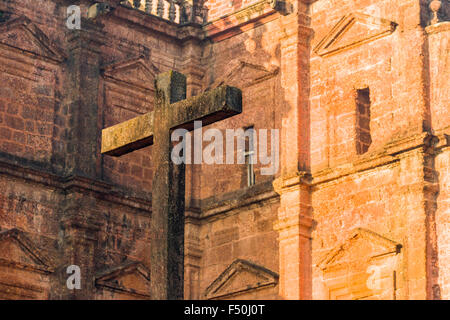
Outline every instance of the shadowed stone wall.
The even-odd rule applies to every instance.
[[[243,91],[243,114],[210,126],[220,130],[243,128],[280,129],[280,169],[274,176],[261,175],[262,164],[255,164],[255,185],[248,187],[246,165],[186,165],[185,299],[448,299],[450,294],[449,247],[449,166],[448,63],[448,1],[443,0],[435,15],[428,1],[328,1],[248,2],[206,1],[208,12],[206,24],[183,24],[158,17],[111,0],[111,9],[99,13],[95,19],[87,19],[87,9],[94,1],[41,0],[39,7],[34,0],[0,0],[0,299],[150,299],[150,265],[158,261],[150,261],[153,165],[150,146],[119,158],[100,155],[100,130],[154,110],[155,76],[171,69],[186,74],[188,97],[227,83]],[[66,28],[67,6],[75,3],[82,7],[81,31]],[[81,290],[67,290],[68,265],[79,265],[82,277]],[[364,108],[370,108],[370,117],[358,117],[358,91],[371,91]],[[358,151],[358,129],[369,130],[371,142]]]

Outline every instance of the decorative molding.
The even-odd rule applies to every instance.
[[[269,3],[270,7],[274,9],[276,7],[272,5],[274,1],[276,2],[276,0],[267,2],[268,1],[261,1],[248,6],[241,9],[232,14],[233,15],[235,16],[237,20],[241,22],[246,21],[248,21],[259,16],[263,15],[265,10],[268,6],[267,7],[267,3]]]
[[[67,193],[76,192],[81,192],[93,194],[98,198],[102,200],[120,204],[147,214],[151,215],[152,210],[151,199],[151,194],[145,193],[130,193],[129,191],[103,181],[95,180],[78,176],[62,176],[49,172],[52,170],[44,166],[46,165],[39,163],[27,163],[25,158],[11,157],[11,159],[3,159],[0,153],[0,174],[21,179],[42,185],[48,187],[55,188]]]
[[[398,275],[401,264],[401,254],[402,245],[375,232],[357,227],[346,240],[328,252],[320,262],[316,265],[321,271],[325,291],[323,293],[328,296],[323,298],[334,300],[350,299],[355,300],[366,299],[385,299],[396,300],[401,291],[397,291],[402,285],[403,281]]]
[[[319,170],[312,173],[313,178],[311,187],[316,188],[323,184],[335,181],[342,178],[355,174],[385,166],[398,166],[400,160],[404,155],[413,150],[418,150],[422,149],[425,152],[430,154],[434,153],[439,139],[435,136],[426,132],[411,136],[398,140],[394,140],[386,144],[381,148],[360,156],[349,166],[348,164],[344,164]]]
[[[210,198],[200,200],[196,199],[193,201],[196,206],[192,206],[187,210],[190,212],[189,219],[197,221],[202,221],[206,220],[223,218],[227,216],[235,214],[240,210],[246,210],[254,206],[260,206],[267,205],[270,203],[279,201],[279,196],[273,189],[271,180],[253,186],[238,190],[223,195],[208,197]]]
[[[181,41],[192,39],[204,40],[205,35],[201,25],[194,23],[182,24],[182,25],[174,23],[168,20],[162,19],[156,15],[148,14],[144,11],[134,9],[130,7],[119,5],[107,16],[119,20],[121,24],[125,24],[138,28],[145,33],[149,33],[153,34],[156,33],[161,34],[167,37]]]
[[[352,233],[345,241],[328,252],[321,260],[318,265],[320,269],[324,270],[332,266],[333,267],[340,265],[350,251],[352,247],[356,245],[357,242],[362,241],[368,241],[376,247],[370,255],[369,259],[387,255],[390,254],[397,254],[401,252],[402,245],[392,240],[378,234],[372,231],[361,228],[357,228]],[[354,259],[364,259],[364,257],[358,256]]]
[[[95,284],[97,287],[112,291],[125,292],[123,293],[146,298],[150,298],[150,272],[145,265],[136,261],[130,261],[110,269],[108,269],[97,274],[95,278]],[[134,284],[138,283],[139,287]]]
[[[262,0],[232,13],[221,17],[206,24],[203,28],[206,31],[207,37],[215,41],[222,41],[236,35],[252,29],[256,27],[277,19],[282,14],[273,8],[268,0]]]
[[[440,22],[426,27],[425,30],[428,35],[444,32],[446,32],[450,31],[450,22],[448,21],[444,21],[446,22]]]
[[[20,51],[26,54],[36,56],[55,63],[60,63],[66,59],[66,56],[60,48],[51,42],[47,36],[29,19],[24,16],[20,17],[9,21],[3,24],[0,24],[0,45],[9,47]],[[19,45],[17,40],[23,40]]]
[[[379,18],[356,12],[354,12],[344,16],[319,43],[314,50],[319,56],[324,57],[349,49],[356,47],[383,37],[393,33],[397,27],[396,23],[385,19]]]
[[[298,171],[288,174],[284,175],[274,180],[273,183],[274,190],[280,195],[284,193],[293,191],[301,187],[305,187],[309,188],[311,186],[312,178],[311,173],[304,171]]]
[[[228,267],[209,285],[204,294],[206,299],[210,299],[225,298],[234,295],[239,294],[258,289],[271,286],[275,286],[278,285],[279,275],[263,267],[246,260],[237,259]]]
[[[279,73],[279,67],[273,66],[270,70],[261,65],[250,63],[244,60],[237,59],[230,62],[228,68],[230,71],[225,75],[216,80],[210,87],[210,89],[218,87],[225,84],[229,85],[233,85],[237,86],[241,88],[245,88],[255,84],[266,80],[271,78],[275,76]]]
[[[280,218],[274,223],[274,230],[279,232],[279,240],[286,240],[294,238],[298,236],[308,239],[312,239],[311,234],[311,229],[315,226],[316,222],[311,216],[301,215],[295,215],[297,216],[292,216]],[[311,206],[304,207],[307,212],[311,211]],[[289,232],[293,229],[297,231],[294,233]]]
[[[54,267],[53,267],[50,259],[38,249],[35,245],[26,235],[26,233],[17,229],[12,229],[0,232],[0,264],[11,266],[15,268],[35,271],[46,274],[54,272]],[[20,254],[16,253],[20,252]]]
[[[103,74],[105,78],[121,83],[146,90],[154,91],[154,80],[160,72],[158,68],[151,63],[147,62],[143,56],[139,56],[139,57],[112,63],[103,68]]]

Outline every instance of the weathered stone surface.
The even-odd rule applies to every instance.
[[[12,235],[1,240],[0,291],[3,299],[149,299],[153,280],[147,277],[158,262],[150,258],[152,250],[169,253],[180,240],[185,225],[184,248],[178,247],[178,258],[184,250],[184,265],[174,259],[172,287],[184,277],[184,298],[315,299],[450,299],[449,193],[450,169],[448,46],[450,6],[443,1],[398,0],[318,0],[286,1],[288,12],[266,1],[209,0],[203,4],[209,9],[207,24],[180,24],[118,4],[121,0],[104,0],[113,7],[92,19],[84,19],[93,1],[81,0],[82,30],[69,30],[65,25],[67,1],[49,0],[13,0],[0,2],[0,233]],[[221,130],[243,128],[280,129],[281,171],[275,176],[261,176],[261,164],[254,165],[256,185],[248,187],[245,165],[190,165],[171,173],[155,164],[167,162],[170,121],[182,126],[192,117],[153,122],[154,145],[117,157],[101,154],[101,130],[150,113],[169,114],[169,108],[155,110],[161,99],[180,98],[180,92],[170,91],[156,99],[155,77],[172,69],[186,75],[186,97],[190,98],[225,84],[242,89],[243,112],[209,126]],[[268,288],[257,288],[258,276],[245,270],[227,279],[234,262],[244,260],[280,276]],[[72,264],[80,265],[84,284],[81,291],[67,290],[65,269]],[[154,189],[155,175],[176,193],[177,206],[169,208],[167,189]],[[152,211],[152,205],[165,206],[175,220],[171,224]],[[218,295],[203,295],[216,279],[225,279],[223,291],[217,290]],[[376,239],[386,239],[403,247],[396,253]],[[123,144],[151,136],[147,128]],[[358,102],[358,92],[369,92],[371,97]],[[185,176],[185,186],[171,176]],[[254,289],[241,291],[240,281]],[[152,290],[163,297],[166,293],[155,286]],[[165,242],[169,231],[178,236]],[[163,226],[161,235],[150,226]],[[330,255],[337,258],[321,263]]]
[[[156,170],[153,179],[152,236],[152,247],[151,260],[158,262],[151,265],[151,297],[155,299],[179,299],[183,297],[184,291],[184,234],[185,186],[185,164],[175,165],[170,158],[172,146],[170,135],[171,129],[176,128],[194,129],[194,121],[202,121],[203,125],[207,125],[242,112],[242,97],[240,89],[222,86],[199,96],[184,100],[186,96],[186,77],[174,70],[157,76],[156,81],[156,102],[155,111],[142,116],[103,130],[102,135],[102,152],[108,155],[119,156],[155,143],[154,156]]]
[[[239,259],[234,261],[231,265],[222,272],[206,290],[204,294],[205,298],[210,299],[229,299],[236,295],[242,298],[242,295],[254,291],[258,290],[258,296],[262,297],[261,291],[269,291],[277,285],[279,276],[275,273],[263,267],[254,264],[248,261]]]
[[[153,144],[153,133],[154,113],[152,112],[139,117],[127,121],[108,128],[104,129],[102,133],[102,145],[101,153],[112,156],[119,156]]]
[[[203,127],[222,119],[238,114],[242,112],[242,96],[239,89],[227,86],[222,86],[206,93],[198,97],[193,97],[184,101],[181,101],[170,106],[169,123],[169,129],[182,128],[193,130],[193,123],[195,120],[202,121]],[[120,156],[153,144],[154,111],[144,115],[127,121],[105,129],[102,132],[102,153],[111,156]]]

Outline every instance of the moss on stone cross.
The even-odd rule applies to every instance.
[[[183,299],[184,269],[184,221],[185,199],[185,164],[177,165],[170,160],[171,151],[173,147],[171,141],[171,130],[182,128],[193,131],[194,121],[201,120],[203,125],[208,125],[235,115],[242,112],[242,94],[239,89],[227,86],[222,86],[196,97],[186,99],[186,77],[176,71],[171,71],[158,76],[156,80],[156,103],[154,111],[147,114],[103,130],[102,135],[102,153],[106,155],[119,156],[153,144],[153,157],[155,172],[152,182],[152,208],[151,231],[152,235],[151,256],[151,295],[153,299]]]

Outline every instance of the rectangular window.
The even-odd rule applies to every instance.
[[[245,145],[245,162],[247,170],[247,184],[249,187],[255,185],[254,158],[253,160],[254,154],[254,142],[253,140],[255,135],[253,134],[247,134],[245,140],[246,138]],[[252,126],[245,129],[246,133],[250,130],[254,132],[254,127]]]
[[[371,113],[370,89],[368,88],[357,90],[356,95],[356,150],[359,155],[366,153],[368,151],[372,141],[370,129]]]

